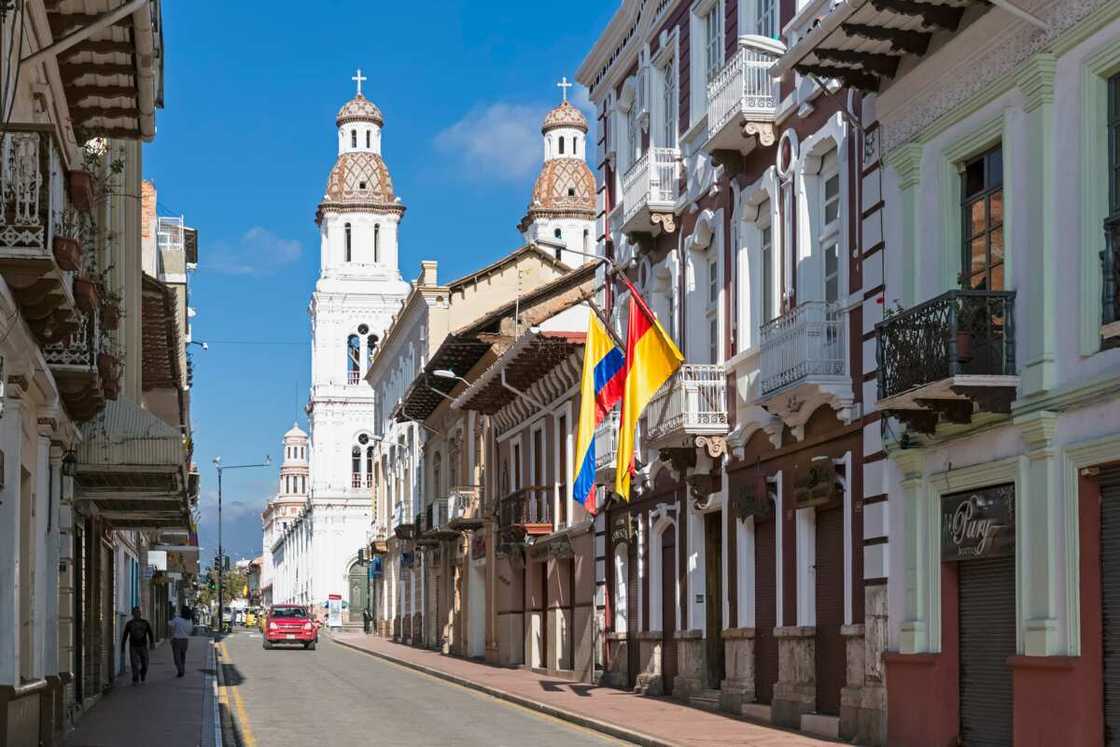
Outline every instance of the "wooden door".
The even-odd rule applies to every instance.
[[[676,527],[669,527],[661,534],[661,571],[662,627],[663,636],[661,667],[664,695],[672,695],[673,681],[677,673],[676,633],[677,607],[676,582],[677,578],[676,537]]]
[[[636,541],[629,541],[627,545],[627,576],[626,585],[627,607],[626,611],[627,628],[628,676],[627,688],[632,689],[636,684],[636,680],[641,663],[639,634],[641,626],[641,610],[639,604],[639,593],[641,581],[638,567],[639,559]]]
[[[707,671],[707,687],[711,689],[719,689],[725,676],[725,661],[722,634],[722,513],[717,512],[705,515],[705,568],[706,584],[705,603],[707,635],[705,639]]]
[[[548,611],[549,613],[548,592],[548,562],[544,561],[540,565],[541,644],[540,646],[541,654],[541,659],[540,661],[542,669],[549,669],[549,645],[548,647],[549,634]]]
[[[846,680],[846,651],[841,631],[844,620],[844,604],[843,509],[838,507],[817,511],[815,544],[816,554],[815,593],[816,601],[815,658],[817,713],[839,716],[840,694]]]
[[[755,522],[755,687],[757,703],[771,704],[774,686],[778,678],[778,653],[774,630],[777,624],[776,606],[777,596],[776,571],[776,522],[772,515],[769,519]]]

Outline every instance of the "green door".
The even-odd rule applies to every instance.
[[[361,563],[357,563],[350,569],[349,580],[349,618],[351,622],[362,622],[362,612],[368,607],[368,565]]]

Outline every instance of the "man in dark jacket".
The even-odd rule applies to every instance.
[[[145,681],[149,665],[149,643],[154,646],[154,637],[150,623],[141,617],[141,608],[135,606],[132,610],[132,619],[126,624],[122,635],[120,647],[123,654],[127,640],[130,647],[130,660],[133,685]]]

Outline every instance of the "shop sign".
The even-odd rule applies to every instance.
[[[637,532],[637,517],[628,513],[624,513],[615,517],[612,527],[611,538],[611,543],[627,543],[634,539]]]
[[[1007,556],[1013,553],[1014,543],[1014,486],[1009,484],[976,491],[952,494],[942,498],[942,561],[950,562]]]

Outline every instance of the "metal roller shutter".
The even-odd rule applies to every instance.
[[[776,601],[777,597],[775,547],[775,520],[771,518],[765,521],[755,520],[755,567],[756,571],[755,590],[755,652],[756,660],[755,681],[756,701],[763,704],[771,704],[774,685],[778,678],[778,662],[777,643],[773,633],[776,623]]]
[[[1103,680],[1105,743],[1111,747],[1120,746],[1120,468],[1103,469],[1099,476],[1101,495],[1101,557],[1103,648]]]
[[[1012,744],[1012,673],[1007,661],[1016,651],[1016,640],[1013,557],[1008,556],[988,559],[969,560],[959,563],[960,648],[959,652],[960,740],[965,747],[1007,747]]]

